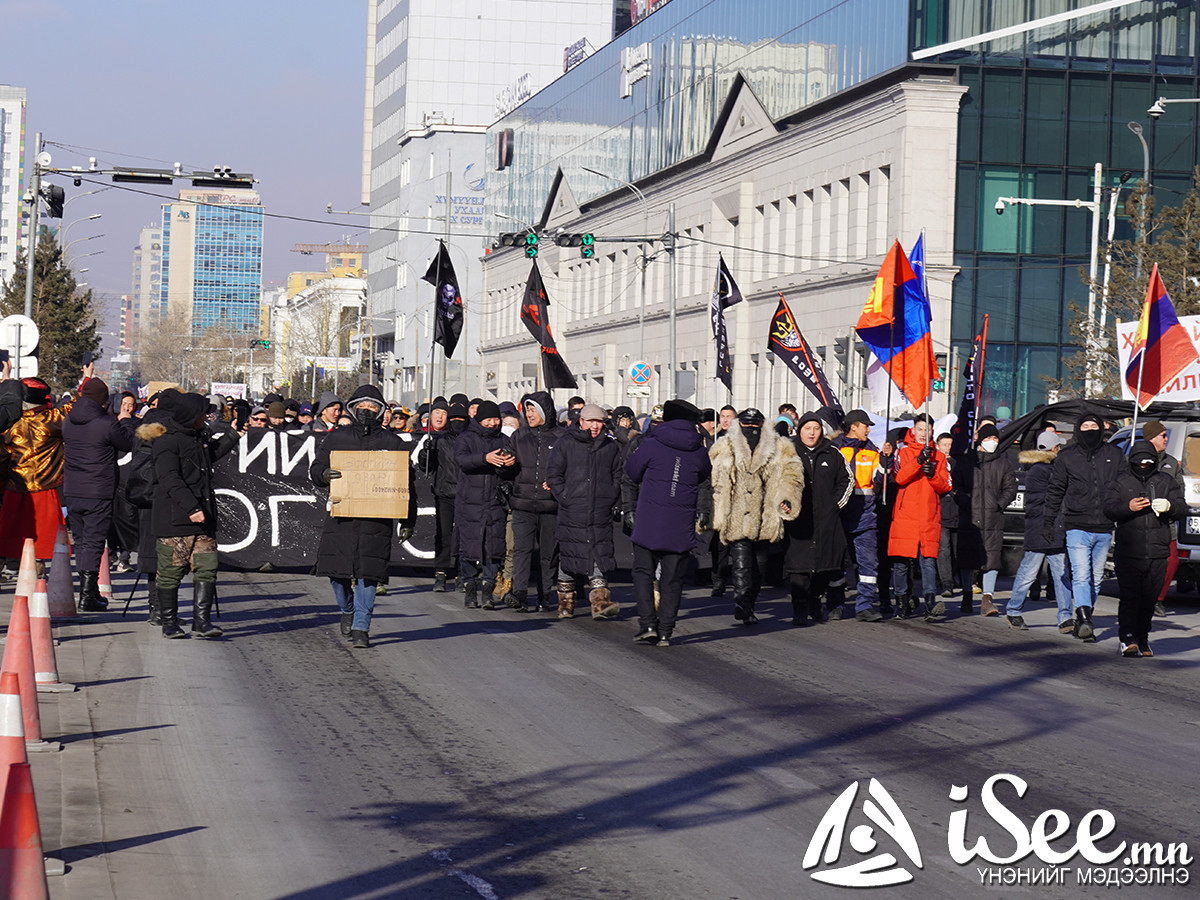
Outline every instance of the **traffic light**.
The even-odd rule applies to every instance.
[[[265,349],[270,349],[270,340],[266,339],[252,339],[249,345],[251,349],[258,347]]]
[[[843,384],[848,386],[850,384],[849,363],[849,336],[834,337],[834,355],[837,362],[838,370],[838,374]]]
[[[536,258],[538,251],[539,238],[535,231],[529,231],[510,233],[503,233],[498,236],[497,245],[501,247],[524,247],[526,257],[531,259]]]
[[[935,359],[937,367],[937,371],[932,382],[932,392],[942,392],[946,390],[946,385],[945,374],[947,365],[946,354],[935,354]]]
[[[56,185],[48,185],[43,188],[43,194],[46,204],[48,218],[62,219],[65,199],[65,189]]]
[[[193,187],[221,189],[225,188],[239,188],[252,189],[254,184],[254,178],[252,174],[246,173],[235,173],[230,166],[214,166],[211,174],[194,170],[191,177]]]
[[[557,245],[563,247],[579,247],[581,258],[590,259],[595,256],[594,237],[593,233],[563,233],[556,236],[555,240]]]
[[[175,171],[163,169],[134,169],[118,167],[114,167],[111,178],[114,183],[127,183],[171,185],[174,179]]]

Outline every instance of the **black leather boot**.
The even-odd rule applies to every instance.
[[[100,595],[98,587],[98,571],[80,572],[80,597],[79,610],[87,612],[98,612],[106,610],[108,604]]]
[[[447,592],[447,576],[445,572],[441,571],[435,571],[434,580],[434,585],[432,589],[435,592]]]
[[[169,589],[158,587],[158,600],[161,619],[163,636],[167,638],[186,638],[187,634],[178,624],[178,586]]]
[[[148,577],[147,588],[149,611],[147,622],[152,625],[161,625],[162,621],[159,606],[157,583],[155,576]]]
[[[194,613],[191,632],[199,637],[210,638],[222,637],[223,633],[221,629],[211,623],[211,613],[216,592],[216,582],[194,581]]]
[[[482,604],[482,608],[486,610],[492,610],[496,609],[496,602],[494,594],[494,590],[496,584],[495,580],[483,580],[480,582],[481,594],[480,599]]]
[[[475,579],[463,580],[464,592],[464,608],[479,608],[479,603],[477,589],[478,582]]]

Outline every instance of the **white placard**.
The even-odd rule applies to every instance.
[[[37,346],[40,336],[39,328],[32,319],[21,314],[15,314],[6,317],[0,321],[0,348],[8,349],[11,356],[28,356]]]
[[[241,399],[246,399],[247,393],[247,386],[243,383],[223,383],[213,382],[210,386],[210,393]]]

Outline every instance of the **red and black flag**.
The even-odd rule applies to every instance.
[[[815,358],[809,345],[799,330],[782,293],[780,293],[780,303],[771,321],[768,343],[769,349],[781,359],[820,402],[822,406],[831,409],[840,419],[844,411]]]
[[[443,346],[445,358],[452,357],[462,331],[464,314],[462,300],[452,262],[444,241],[439,239],[439,250],[422,280],[436,287],[436,312],[434,328],[434,342]]]
[[[967,453],[973,443],[978,409],[979,386],[982,382],[986,345],[988,315],[985,314],[981,331],[977,335],[963,376],[964,392],[957,420],[951,431],[953,441],[950,452],[951,456],[958,457]]]
[[[727,332],[724,317],[724,310],[742,301],[743,297],[720,254],[710,309],[712,329],[716,345],[716,376],[726,386],[727,390],[732,391],[732,362],[729,354]]]
[[[522,303],[520,318],[540,345],[543,372],[546,389],[577,388],[577,381],[558,352],[548,319],[548,297],[535,259],[528,279]]]

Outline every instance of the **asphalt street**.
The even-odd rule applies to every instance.
[[[1097,616],[1102,640],[1091,646],[1057,633],[1050,604],[1033,605],[1028,632],[1015,632],[996,619],[949,617],[943,622],[834,623],[795,629],[781,592],[767,591],[757,628],[734,626],[729,602],[689,588],[675,646],[634,645],[630,588],[614,587],[626,610],[616,623],[463,609],[460,594],[433,594],[426,578],[396,577],[376,608],[373,649],[352,651],[341,635],[327,582],[297,573],[220,573],[221,641],[169,641],[144,623],[144,593],[120,616],[132,576],[117,577],[114,611],[57,627],[60,674],[80,691],[40,697],[45,732],[65,749],[32,759],[47,855],[65,860],[67,873],[50,879],[54,898],[669,898],[824,898],[849,892],[813,878],[889,852],[906,883],[874,890],[881,897],[1111,896],[1109,886],[1077,883],[1076,870],[1097,869],[1074,851],[1076,829],[1091,810],[1109,810],[1116,822],[1100,849],[1126,841],[1197,844],[1200,826],[1195,749],[1200,733],[1200,602],[1195,594],[1169,598],[1170,616],[1155,621],[1155,659],[1122,660],[1117,653],[1114,599],[1103,598]],[[1029,786],[1021,798],[1008,782],[994,790],[1023,830],[1050,808],[1070,820],[1051,847],[1070,858],[1060,884],[980,884],[986,862],[956,863],[949,850],[954,811],[968,811],[965,844],[986,837],[995,858],[1019,855],[1016,839],[980,802],[985,781],[1005,772]],[[856,782],[851,809],[804,860],[829,808]],[[1033,853],[1006,867],[1040,879],[1055,868]],[[1138,896],[1182,895],[1193,886],[1138,887]],[[867,800],[872,778],[896,808]],[[912,829],[916,858],[906,846],[896,816]],[[185,584],[180,605],[190,613],[190,588]]]

